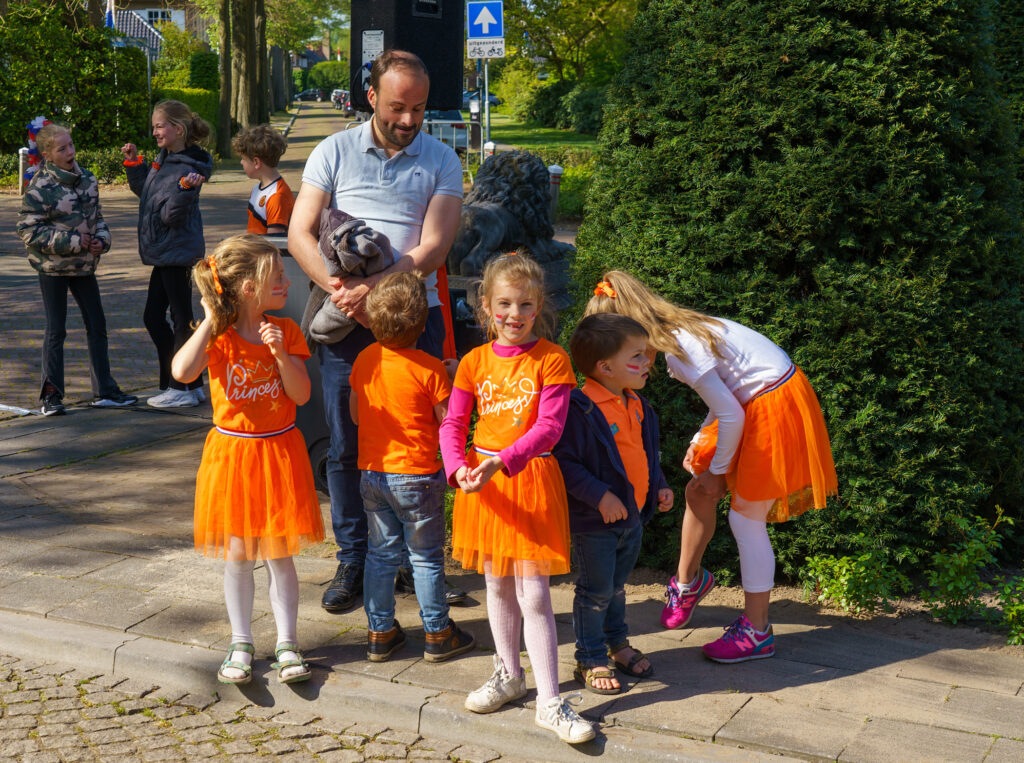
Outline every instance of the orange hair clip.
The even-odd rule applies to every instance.
[[[218,294],[223,294],[223,289],[219,279],[214,257],[212,254],[206,257],[206,262],[212,274],[215,289]]]
[[[613,299],[617,297],[617,294],[610,284],[606,281],[602,281],[594,288],[594,295],[599,296],[603,294]]]

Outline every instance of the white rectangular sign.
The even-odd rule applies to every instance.
[[[469,39],[467,42],[467,58],[498,58],[505,57],[505,42],[504,38],[491,38],[489,39]]]

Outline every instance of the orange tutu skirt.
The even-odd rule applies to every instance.
[[[745,407],[745,421],[741,442],[726,477],[730,492],[749,501],[774,501],[766,518],[770,522],[783,522],[808,510],[825,508],[827,496],[837,494],[837,478],[825,422],[817,397],[803,372],[794,366],[792,375],[755,396]],[[699,432],[692,462],[693,473],[700,474],[709,467],[717,448],[718,424],[716,420]]]
[[[569,571],[569,532],[567,499],[561,471],[554,456],[542,456],[531,459],[523,471],[511,478],[499,470],[479,492],[467,494],[457,490],[453,512],[452,556],[466,568],[497,576],[559,575]],[[471,449],[467,456],[471,469],[486,457]]]
[[[197,478],[194,518],[195,548],[205,556],[227,558],[229,550],[234,554],[244,551],[244,559],[272,559],[295,555],[301,548],[322,541],[324,533],[319,502],[304,438],[297,428],[272,437],[250,438],[223,434],[214,428],[207,437]]]

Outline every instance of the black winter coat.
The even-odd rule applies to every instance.
[[[199,188],[184,189],[179,186],[179,180],[192,172],[200,173],[209,180],[212,170],[212,157],[204,150],[194,145],[180,152],[171,153],[164,148],[152,164],[145,161],[137,165],[126,167],[129,186],[140,199],[138,229],[140,257],[145,264],[156,266],[191,266],[205,255],[205,244],[201,214],[199,208]]]

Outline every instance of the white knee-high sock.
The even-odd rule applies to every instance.
[[[266,559],[265,564],[268,576],[270,602],[275,619],[278,634],[276,639],[279,643],[283,641],[297,643],[297,614],[299,598],[298,580],[293,558],[289,556],[276,559]]]
[[[254,596],[254,562],[250,560],[226,561],[224,579],[224,590],[225,602],[232,630],[232,642],[253,643],[251,625]]]
[[[515,577],[516,593],[524,619],[524,639],[536,682],[538,707],[560,694],[557,667],[557,638],[550,595],[549,580],[548,576]]]
[[[507,671],[513,675],[518,675],[521,668],[520,655],[520,643],[522,616],[516,593],[515,579],[509,575],[501,577],[485,574],[488,618],[497,653]]]
[[[774,583],[775,558],[765,520],[757,521],[730,509],[729,514],[729,523],[738,547],[741,572],[741,581],[743,590],[749,593],[761,593],[772,590]]]

